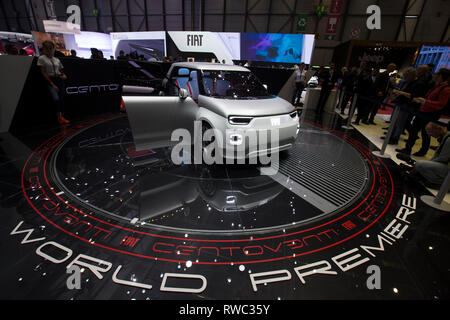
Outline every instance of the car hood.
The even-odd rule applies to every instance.
[[[248,116],[266,116],[289,113],[295,110],[293,106],[290,103],[283,99],[278,97],[262,99],[230,99],[216,98],[200,95],[198,100],[199,106],[210,110],[224,117],[227,117],[231,115]]]

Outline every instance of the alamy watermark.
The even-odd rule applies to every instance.
[[[194,121],[194,140],[189,130],[181,128],[173,131],[170,140],[179,142],[173,148],[171,154],[171,159],[173,163],[177,165],[184,164],[205,164],[209,165],[216,164],[262,164],[260,169],[261,175],[273,175],[278,172],[279,164],[279,132],[278,128],[270,129],[228,129],[223,132],[217,129],[210,128],[203,130],[201,121]]]
[[[371,275],[366,279],[366,285],[369,290],[380,289],[381,289],[381,271],[379,266],[375,265],[371,265],[367,267],[366,272],[366,273]]]
[[[66,281],[66,285],[69,290],[77,289],[81,289],[81,270],[79,266],[75,265],[71,265],[68,269],[67,267],[66,273],[69,274],[69,275]]]

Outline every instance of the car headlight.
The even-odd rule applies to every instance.
[[[235,125],[248,125],[251,121],[253,118],[253,117],[235,116],[230,116],[229,119],[229,123]]]

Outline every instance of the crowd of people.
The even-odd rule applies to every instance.
[[[380,107],[384,108],[382,104],[395,86],[395,82],[393,74],[397,67],[394,63],[390,63],[384,71],[380,73],[378,69],[373,69],[368,67],[366,62],[362,61],[359,67],[352,67],[350,68],[344,67],[338,70],[334,63],[330,63],[329,68],[322,67],[316,72],[321,89],[320,96],[316,108],[316,114],[322,114],[324,107],[333,88],[337,83],[338,89],[338,94],[342,99],[340,112],[343,116],[351,99],[353,103],[354,94],[357,93],[359,98],[355,100],[356,105],[357,115],[356,120],[352,123],[356,125],[365,124],[375,124],[374,118]]]
[[[346,110],[355,102],[356,118],[352,124],[357,125],[363,124],[375,125],[374,119],[380,108],[385,109],[387,105],[398,108],[398,116],[396,120],[388,144],[397,145],[402,134],[407,130],[408,136],[405,147],[396,149],[400,156],[408,159],[421,132],[422,142],[420,150],[412,155],[417,156],[425,156],[430,148],[430,136],[441,137],[443,131],[435,128],[431,124],[439,120],[444,113],[450,114],[450,87],[448,83],[450,76],[450,70],[444,68],[433,73],[434,65],[423,65],[416,68],[410,67],[402,71],[400,77],[395,64],[390,62],[381,73],[377,68],[370,68],[364,60],[358,67],[336,69],[335,63],[330,63],[328,68],[322,67],[315,74],[321,87],[320,94],[315,111],[319,117],[322,113],[332,90],[337,85],[338,89],[340,113],[344,115]],[[56,107],[57,120],[62,125],[70,122],[64,118],[64,80],[68,77],[64,74],[62,64],[58,57],[62,55],[57,51],[53,42],[45,41],[42,45],[42,51],[37,64],[40,68]],[[307,72],[305,63],[294,66],[294,93],[292,99],[292,104],[296,105],[300,100],[303,91],[307,84]],[[152,55],[149,60],[133,51],[126,55],[122,49],[116,59],[125,60],[161,61],[156,55]],[[101,50],[92,47],[90,59],[106,60]],[[162,62],[169,63],[183,61],[182,57],[174,58],[170,56],[162,58]],[[7,46],[8,54],[17,55],[25,53],[12,46]],[[426,167],[426,163],[418,162],[417,167],[421,170]],[[70,57],[78,58],[76,50],[71,50]],[[444,177],[438,174],[439,179],[433,178],[433,182],[440,182]],[[446,148],[440,148],[440,153],[447,154]],[[244,66],[252,66],[252,61],[247,61]],[[439,156],[439,160],[442,165],[443,156]],[[448,141],[450,150],[450,138]]]
[[[416,156],[426,156],[430,147],[430,137],[434,137],[441,143],[431,160],[427,160],[417,161],[408,173],[409,177],[414,179],[414,181],[422,181],[428,186],[438,189],[448,174],[450,158],[450,143],[448,131],[449,125],[444,126],[438,122],[442,116],[449,114],[450,87],[448,82],[450,77],[450,70],[444,68],[440,69],[431,76],[431,82],[429,79],[429,68],[426,66],[421,66],[416,69],[410,68],[405,71],[405,78],[399,89],[394,89],[393,92],[396,96],[395,102],[400,109],[399,115],[401,115],[395,125],[395,131],[396,135],[393,141],[389,142],[395,145],[398,141],[398,137],[405,127],[408,132],[408,138],[404,148],[394,149],[399,153],[396,158],[403,159],[411,159],[410,156],[413,147],[417,141],[419,132],[421,132],[422,142],[420,150],[413,154]]]
[[[404,106],[400,110],[404,112],[406,120],[402,128],[402,123],[397,123],[400,127],[397,131],[402,132],[404,127],[409,133],[408,139],[405,148],[396,150],[409,155],[418,137],[418,133],[421,132],[422,138],[422,145],[420,150],[413,155],[424,156],[428,151],[430,144],[430,138],[426,131],[426,125],[430,122],[439,120],[442,115],[448,112],[448,103],[450,96],[450,87],[448,83],[450,76],[450,70],[444,68],[439,70],[431,76],[430,82],[427,71],[420,79],[415,69],[407,70],[412,74],[402,87],[394,92],[398,97],[404,97],[408,100],[402,102],[401,106]],[[410,118],[413,122],[407,122]],[[419,69],[419,74],[423,73]]]
[[[421,65],[416,68],[410,67],[402,71],[402,77],[396,72],[397,66],[393,63],[388,64],[383,72],[379,73],[377,69],[368,68],[366,63],[362,62],[359,68],[354,67],[350,69],[344,67],[339,71],[335,70],[334,64],[330,64],[330,70],[319,72],[319,77],[322,88],[316,112],[321,113],[332,88],[336,82],[342,97],[340,113],[345,115],[345,110],[349,105],[350,99],[356,99],[355,104],[357,114],[353,124],[358,125],[362,124],[375,125],[374,118],[380,107],[384,109],[389,106],[393,108],[398,108],[398,117],[393,125],[393,129],[388,144],[398,145],[401,134],[408,132],[408,137],[404,148],[397,148],[398,158],[409,159],[420,132],[421,136],[421,148],[413,156],[422,157],[426,155],[430,148],[430,137],[435,137],[443,141],[432,159],[417,162],[413,170],[414,174],[423,178],[429,183],[436,186],[443,182],[447,174],[450,157],[450,140],[444,139],[447,133],[447,128],[438,124],[441,117],[450,115],[450,88],[449,84],[450,70],[443,68],[433,73],[434,65]],[[385,135],[380,139],[386,139]]]
[[[439,186],[447,175],[450,159],[450,140],[449,125],[442,124],[442,116],[450,116],[450,88],[449,84],[450,70],[443,68],[433,72],[435,66],[431,64],[418,66],[417,68],[410,67],[398,73],[396,64],[390,62],[381,73],[379,69],[368,67],[367,62],[362,61],[358,67],[344,67],[338,70],[333,62],[327,68],[321,67],[315,74],[321,87],[320,94],[315,110],[317,119],[320,118],[333,88],[337,85],[339,100],[336,107],[340,107],[339,112],[344,116],[347,107],[350,111],[353,101],[355,105],[356,118],[352,124],[357,125],[376,125],[374,119],[380,108],[384,110],[388,108],[398,108],[398,114],[388,144],[397,145],[402,134],[408,132],[405,148],[396,148],[398,158],[407,161],[415,166],[409,168],[412,177],[418,177],[427,182],[429,186]],[[302,92],[307,85],[306,67],[304,63],[294,66],[294,91],[292,99],[292,105],[298,105]],[[413,156],[422,157],[426,155],[430,148],[430,137],[434,137],[441,143],[434,156],[429,160],[414,161],[410,156],[421,132],[421,148]],[[385,135],[380,139],[386,139]]]
[[[163,62],[174,62],[172,57],[165,57],[161,60],[156,54],[150,54],[150,58],[146,58],[143,54],[139,55],[136,51],[130,51],[132,52],[125,54],[124,50],[119,50],[119,55],[115,58],[118,60],[134,60],[143,61],[158,62],[162,61]],[[110,58],[114,59],[114,56]]]
[[[4,50],[5,50],[5,54],[10,55],[19,55],[24,56],[28,55],[27,51],[22,48],[18,49],[14,44],[11,43],[7,43],[9,44],[6,44]]]
[[[416,161],[408,155],[400,153],[396,157],[412,166],[404,165],[400,165],[403,170],[404,168],[403,175],[405,178],[413,183],[421,182],[427,187],[439,190],[449,171],[450,151],[450,139],[449,125],[445,126],[435,122],[430,122],[425,127],[428,135],[437,139],[440,144],[432,158],[429,160],[420,160]]]
[[[410,154],[420,131],[422,136],[422,147],[414,156],[423,156],[427,153],[430,143],[430,138],[426,131],[426,125],[431,121],[436,121],[445,113],[450,111],[448,105],[450,94],[450,87],[448,83],[450,70],[443,68],[433,73],[434,65],[422,65],[416,68],[410,67],[402,71],[402,77],[396,72],[397,66],[393,63],[388,64],[385,70],[380,73],[378,69],[367,68],[367,63],[363,61],[359,67],[345,68],[337,70],[332,62],[329,69],[322,69],[318,71],[318,75],[321,91],[315,113],[321,114],[332,89],[338,83],[338,93],[342,98],[340,113],[344,115],[346,108],[350,108],[350,100],[356,99],[355,104],[356,118],[352,124],[357,125],[363,124],[375,125],[374,119],[380,108],[385,109],[387,105],[399,108],[398,117],[392,134],[388,143],[394,145],[398,144],[400,136],[405,130],[410,134],[405,148],[397,150],[403,153]],[[299,70],[303,70],[302,66],[296,72],[296,81],[303,81],[304,76],[300,76]],[[302,84],[298,90],[303,90]]]

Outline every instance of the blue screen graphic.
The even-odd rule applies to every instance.
[[[300,63],[302,59],[303,34],[282,34],[266,33],[268,34],[260,33],[241,33],[241,59],[244,60],[265,61],[285,63]]]
[[[416,67],[420,65],[429,64],[434,64],[435,66],[433,72],[435,72],[441,68],[450,68],[450,47],[442,46],[422,46],[421,50],[417,57],[415,65]]]

